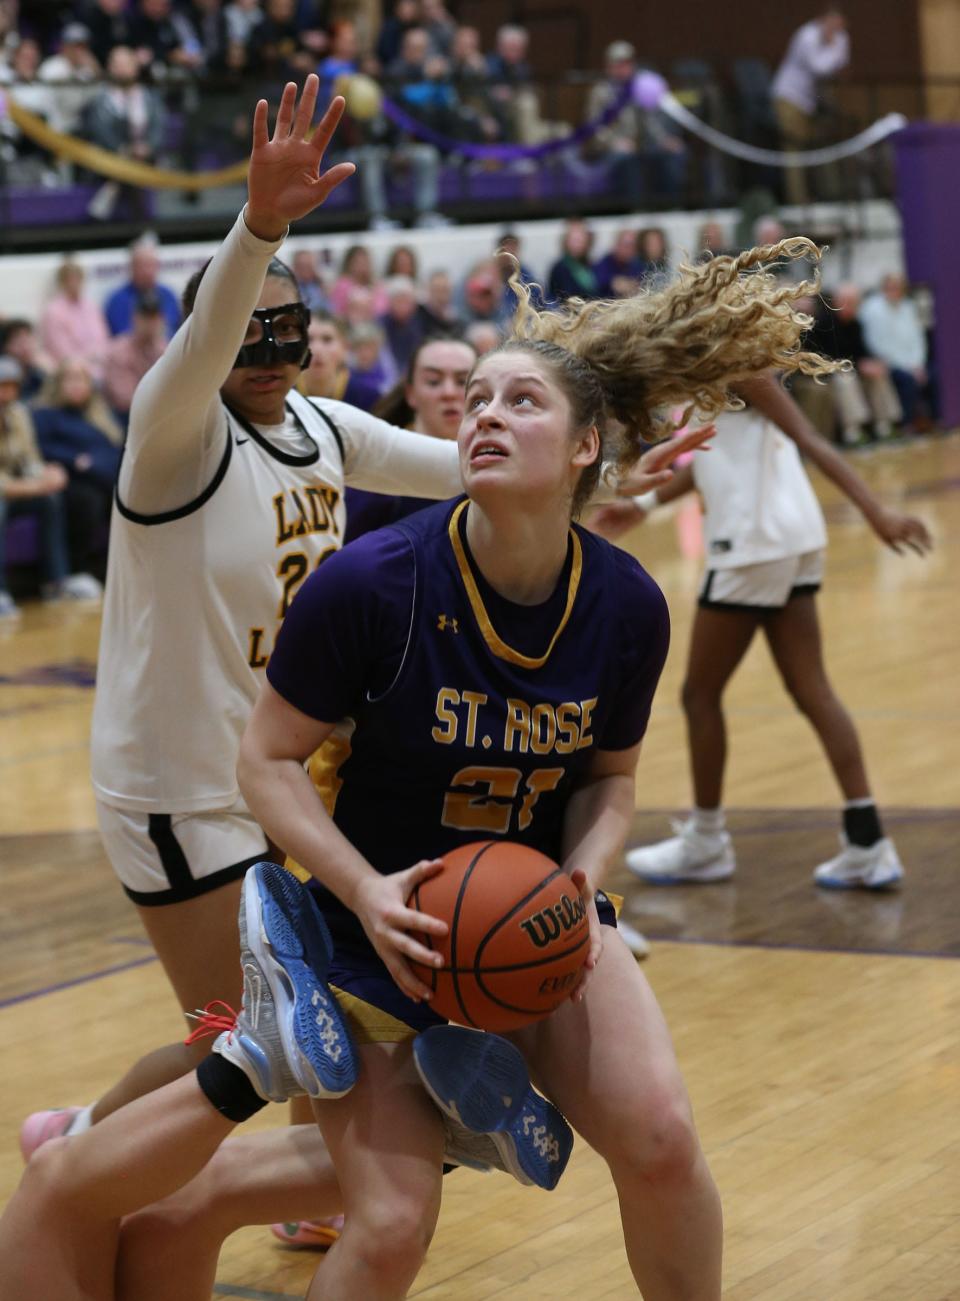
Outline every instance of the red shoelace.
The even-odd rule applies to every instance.
[[[238,1014],[229,1004],[222,1000],[213,1000],[202,1009],[186,1014],[189,1018],[197,1021],[197,1025],[183,1042],[188,1046],[203,1038],[216,1036],[225,1031],[232,1031],[235,1026]]]

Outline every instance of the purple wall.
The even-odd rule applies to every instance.
[[[960,226],[960,125],[916,123],[895,136],[898,201],[902,218],[905,255],[909,279],[929,284],[935,297],[935,336],[940,388],[941,420],[946,427],[960,425],[960,257],[956,251]]]

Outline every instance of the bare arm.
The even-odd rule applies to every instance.
[[[593,897],[611,867],[620,857],[635,809],[635,773],[641,747],[640,743],[628,749],[619,751],[597,751],[586,777],[573,792],[565,811],[563,838],[563,865],[587,903],[591,932],[591,948],[585,963],[586,974],[596,966],[602,947],[602,936]],[[574,996],[582,995],[582,980]]]
[[[431,990],[415,977],[405,958],[433,966],[440,958],[407,933],[415,930],[443,936],[447,928],[443,922],[407,908],[406,901],[415,885],[440,870],[434,861],[424,861],[391,876],[380,875],[353,847],[331,820],[303,763],[329,736],[336,725],[311,719],[286,701],[265,681],[241,742],[237,771],[240,788],[255,818],[274,842],[285,846],[292,857],[357,915],[371,941],[401,989],[414,999],[431,998]]]
[[[904,545],[921,555],[932,547],[932,540],[926,526],[917,518],[905,515],[885,507],[851,466],[811,425],[797,404],[772,374],[738,384],[738,391],[743,398],[779,427],[798,447],[858,508],[879,538],[900,554]]]

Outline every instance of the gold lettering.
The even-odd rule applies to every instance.
[[[578,723],[580,711],[576,702],[564,702],[557,708],[556,717],[558,736],[555,748],[558,754],[566,754],[571,753],[576,749],[579,738],[579,727]]]
[[[438,693],[435,713],[437,719],[443,726],[432,727],[431,734],[436,743],[448,745],[454,743],[457,735],[458,725],[458,718],[452,707],[460,703],[460,693],[455,690],[447,688],[441,688]]]
[[[581,733],[577,748],[587,748],[593,745],[594,738],[589,734],[591,723],[592,713],[597,704],[597,698],[592,698],[581,702]]]
[[[504,737],[504,751],[510,754],[513,750],[513,746],[515,735],[519,741],[518,749],[521,754],[527,753],[529,747],[530,731],[530,713],[528,705],[524,701],[512,698],[507,700],[507,716]]]
[[[553,748],[556,737],[556,720],[553,709],[549,703],[542,703],[534,706],[531,718],[531,732],[530,745],[534,753],[541,755],[549,753]]]
[[[468,708],[467,724],[465,741],[466,747],[473,747],[475,743],[478,708],[489,700],[486,694],[469,691],[463,691],[461,697],[462,701],[467,704]]]
[[[290,489],[290,496],[299,517],[295,529],[295,535],[301,537],[310,533],[311,529],[307,512],[299,495],[295,489]]]

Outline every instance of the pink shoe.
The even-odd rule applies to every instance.
[[[20,1128],[19,1142],[23,1160],[27,1162],[36,1149],[49,1140],[63,1135],[68,1129],[75,1118],[84,1109],[78,1106],[59,1109],[41,1111],[30,1114]]]
[[[288,1246],[303,1249],[326,1251],[339,1238],[344,1222],[343,1215],[304,1221],[275,1224],[270,1227],[275,1237]]]

